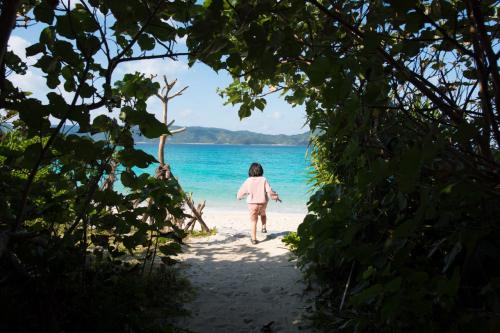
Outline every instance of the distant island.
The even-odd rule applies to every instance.
[[[249,131],[233,131],[224,129],[216,128],[192,126],[193,127],[187,127],[186,131],[174,135],[169,137],[167,142],[177,144],[187,143],[200,144],[241,144],[245,145],[256,144],[283,145],[306,145],[309,143],[310,133],[306,132],[301,134],[291,135],[286,135],[282,134],[276,135],[262,134]],[[156,143],[159,139],[149,139],[139,134],[138,131],[134,131],[134,139],[136,143]],[[173,129],[180,127],[173,126]]]
[[[265,134],[248,131],[234,131],[218,128],[193,126],[187,127],[185,131],[168,137],[168,143],[179,144],[233,144],[250,145],[254,144],[271,145],[281,145],[300,146],[309,144],[310,132],[305,132],[301,134],[289,135],[281,134],[275,135]],[[132,131],[135,143],[143,143],[154,144],[159,142],[159,138],[154,139],[150,139],[142,135],[138,128],[133,128]],[[79,133],[79,127],[76,125],[64,125],[61,132],[66,134],[87,135],[87,133]],[[105,140],[105,136],[100,132],[92,136],[96,140]],[[181,126],[172,126],[171,129],[177,129]]]

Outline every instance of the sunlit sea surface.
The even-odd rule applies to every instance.
[[[247,210],[245,200],[236,201],[236,193],[242,183],[248,176],[248,168],[252,162],[260,162],[264,169],[264,175],[270,183],[273,190],[277,191],[282,199],[282,203],[270,202],[268,212],[293,212],[302,213],[306,212],[306,204],[310,195],[308,181],[310,169],[306,146],[239,145],[170,144],[166,144],[165,159],[170,165],[173,173],[186,192],[192,192],[195,202],[206,200],[206,209],[231,210]],[[157,157],[157,145],[151,144],[139,144],[135,147]],[[154,175],[157,163],[145,169],[134,170],[139,174],[145,172]],[[122,184],[117,183],[117,190],[123,190]]]

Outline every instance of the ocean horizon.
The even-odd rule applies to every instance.
[[[306,146],[270,145],[204,144],[174,144],[168,143],[165,147],[165,157],[166,163],[170,164],[172,172],[186,192],[191,192],[196,204],[206,199],[206,209],[217,210],[247,210],[246,200],[236,200],[236,194],[240,186],[248,176],[248,169],[251,163],[258,162],[263,166],[264,174],[274,191],[278,192],[283,203],[270,202],[268,206],[268,212],[293,213],[307,213],[306,203],[310,195],[308,183],[310,164]],[[149,143],[137,143],[135,149],[140,149],[157,158],[158,145]],[[153,175],[158,164],[154,163],[147,168],[133,170],[138,174],[147,173]],[[123,190],[123,184],[117,183],[117,190]]]

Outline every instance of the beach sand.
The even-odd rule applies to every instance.
[[[268,212],[268,234],[261,233],[259,221],[257,236],[259,243],[255,245],[250,244],[250,225],[247,211],[233,211],[207,210],[203,215],[205,221],[210,228],[217,227],[217,235],[200,238],[189,238],[183,254],[180,256],[182,273],[190,279],[196,291],[196,298],[186,305],[193,315],[183,323],[183,327],[202,333],[207,332],[312,332],[305,317],[313,308],[313,293],[305,291],[306,287],[300,272],[295,266],[295,260],[291,261],[290,253],[280,239],[290,231],[295,231],[304,218],[304,214],[280,213]]]

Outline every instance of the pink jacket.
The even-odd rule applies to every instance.
[[[272,196],[274,196],[274,192],[271,188],[269,183],[265,177],[261,176],[262,177],[251,177],[247,178],[240,188],[237,194],[237,199],[242,199],[246,195],[248,195],[246,199],[247,203],[267,203]]]

